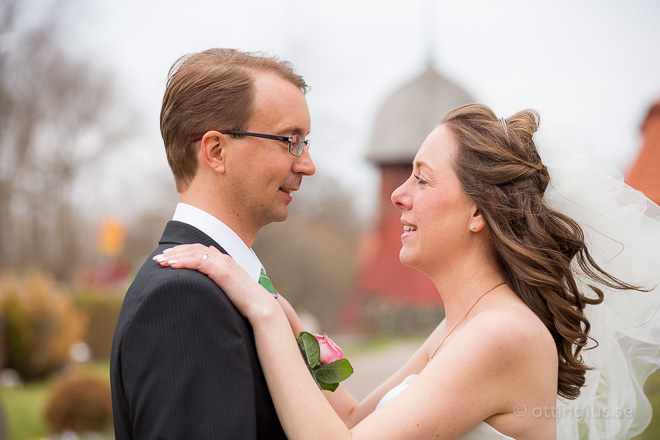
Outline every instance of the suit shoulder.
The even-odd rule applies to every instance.
[[[194,270],[184,269],[174,269],[167,267],[162,267],[154,261],[147,261],[142,267],[129,287],[126,296],[126,300],[135,299],[138,306],[148,297],[155,294],[159,295],[170,291],[177,292],[193,292],[211,297],[220,296],[226,299],[223,290],[203,273]],[[195,300],[194,296],[190,300]]]
[[[170,319],[179,320],[189,317],[197,321],[219,319],[240,319],[240,315],[223,292],[210,278],[198,271],[183,269],[164,268],[154,262],[152,266],[146,262],[127,291],[116,328],[116,337],[122,335],[136,317],[142,322],[154,320],[163,321]]]

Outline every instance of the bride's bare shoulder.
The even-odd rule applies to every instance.
[[[478,345],[503,354],[516,355],[518,359],[523,357],[531,361],[535,359],[542,362],[556,360],[557,355],[555,342],[550,332],[537,315],[525,306],[513,305],[493,308],[482,312],[473,317],[465,328],[464,337],[469,339]]]
[[[522,331],[526,332],[535,329],[540,330],[548,330],[539,317],[530,309],[524,305],[514,304],[511,304],[487,309],[475,315],[471,321],[473,325],[491,327],[496,327],[516,332]]]

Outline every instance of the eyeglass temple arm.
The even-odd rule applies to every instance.
[[[273,135],[257,133],[250,132],[232,131],[220,131],[220,133],[225,134],[247,135],[248,136],[263,138],[277,140],[288,142],[290,141],[291,136],[285,136]]]

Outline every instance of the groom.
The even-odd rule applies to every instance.
[[[153,256],[177,244],[198,243],[216,247],[227,253],[258,282],[263,266],[250,248],[259,229],[272,222],[286,220],[293,192],[298,190],[303,176],[315,173],[305,137],[310,129],[310,118],[305,96],[307,86],[302,77],[294,73],[290,64],[273,58],[226,49],[213,49],[180,58],[170,70],[161,112],[161,131],[180,200]],[[144,264],[127,292],[115,332],[111,361],[111,379],[115,434],[117,439],[286,439],[285,435],[277,418],[257,356],[251,326],[235,309],[215,283],[198,271],[163,268],[150,258]]]

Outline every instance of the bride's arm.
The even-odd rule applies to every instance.
[[[287,300],[280,294],[278,297],[278,301],[289,323],[295,337],[297,338],[301,332],[305,330],[303,324],[301,320],[293,308]]]
[[[358,410],[360,406],[355,398],[341,385],[333,392],[323,390],[323,394],[328,401],[347,427],[352,427],[369,413],[367,412]],[[298,337],[301,332],[305,330],[301,320],[293,308],[284,297],[280,294],[278,301],[285,315],[296,338]],[[364,412],[365,414],[358,418],[355,416]]]
[[[419,373],[427,365],[430,354],[440,338],[438,334],[444,330],[444,324],[440,324],[420,346],[410,358],[395,372],[355,406],[351,407],[349,412],[340,412],[335,405],[331,395],[329,398],[330,402],[340,415],[349,428],[352,428],[369,415],[375,411],[376,407],[385,394],[400,384],[409,375]],[[333,393],[325,391],[326,395],[329,395],[344,391],[341,386]]]
[[[334,392],[328,391],[322,392],[335,411],[350,429],[375,410],[376,406],[387,392],[402,382],[408,375],[419,372],[427,363],[429,350],[428,345],[437,339],[435,331],[409,360],[403,366],[359,403],[341,384]],[[293,308],[281,294],[278,301],[290,324],[296,339],[304,329],[302,322]]]
[[[253,326],[257,348],[261,364],[271,366],[263,370],[283,426],[290,439],[324,438],[331,439],[350,439],[351,435],[347,427],[318,388],[303,362],[294,339],[280,336],[288,334],[288,322],[278,306],[269,305],[246,315]]]

